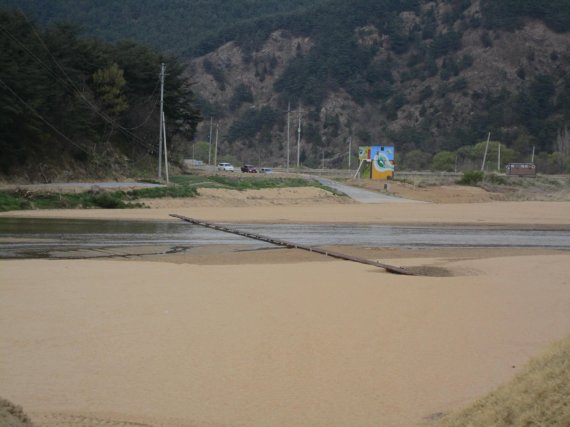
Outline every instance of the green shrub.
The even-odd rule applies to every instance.
[[[6,192],[0,192],[0,211],[4,211],[19,210],[30,208],[30,203],[26,200],[21,198],[14,194]]]
[[[118,192],[111,193],[105,192],[99,194],[93,195],[90,200],[93,206],[105,209],[119,209],[127,207],[126,203],[121,199],[122,193]]]
[[[464,172],[463,176],[458,182],[458,184],[463,185],[468,185],[475,186],[483,181],[484,177],[484,172],[482,171],[468,171]]]

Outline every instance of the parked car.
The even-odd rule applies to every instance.
[[[260,169],[260,173],[271,173],[273,172],[272,168],[267,167],[263,167]]]
[[[257,173],[257,169],[252,165],[246,164],[241,167],[241,171],[245,173]]]
[[[229,171],[233,172],[234,170],[234,166],[230,163],[222,162],[217,165],[217,169],[221,171]]]

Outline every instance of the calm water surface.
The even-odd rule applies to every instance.
[[[274,247],[261,242],[177,221],[121,221],[97,220],[28,219],[0,218],[0,258],[65,257],[65,253],[90,250],[103,250],[111,251],[126,248],[147,248],[160,246],[179,251],[192,247],[215,244],[240,245],[245,249]],[[428,226],[341,225],[289,224],[253,225],[241,224],[230,227],[310,246],[337,245],[355,245],[373,247],[404,247],[408,248],[431,247],[526,247],[570,249],[570,231],[501,229],[480,227]]]

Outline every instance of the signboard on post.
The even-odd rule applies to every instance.
[[[359,149],[359,159],[362,167],[363,163],[368,163],[370,167],[368,168],[363,168],[362,170],[367,172],[368,177],[375,180],[385,180],[392,179],[394,175],[394,153],[395,151],[393,146],[361,146]]]
[[[509,163],[506,167],[506,175],[511,176],[527,176],[536,177],[536,167],[534,163]]]

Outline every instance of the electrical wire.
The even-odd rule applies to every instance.
[[[136,142],[147,149],[152,149],[154,145],[148,143],[130,131],[143,126],[150,118],[156,107],[155,106],[149,115],[145,119],[143,123],[131,129],[126,128],[119,124],[113,119],[106,114],[102,112],[90,101],[86,97],[69,76],[61,65],[54,56],[41,37],[22,11],[20,11],[34,34],[48,54],[53,62],[62,73],[66,80],[62,79],[54,73],[50,66],[45,64],[43,60],[39,58],[32,52],[15,36],[9,32],[6,28],[0,27],[6,33],[15,41],[31,56],[47,70],[52,76],[65,84],[74,91],[77,96],[93,110],[93,112],[127,136],[131,137]],[[149,98],[152,97],[158,86],[157,84]]]
[[[58,129],[40,114],[31,106],[24,100],[7,84],[0,78],[0,82],[12,95],[29,109],[33,113],[39,118],[54,131],[63,138],[70,143],[85,153],[90,154],[87,150],[80,145],[75,142],[68,137],[62,132]]]

